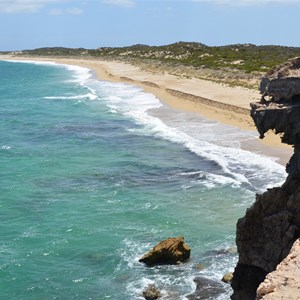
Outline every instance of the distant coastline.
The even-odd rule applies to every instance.
[[[196,78],[187,78],[183,76],[175,75],[160,69],[148,71],[138,65],[123,61],[79,58],[42,57],[30,56],[1,55],[0,59],[15,60],[27,60],[50,61],[62,64],[76,65],[88,68],[94,70],[98,79],[113,82],[121,82],[139,86],[147,92],[152,93],[164,103],[175,109],[187,111],[200,114],[208,119],[215,120],[227,125],[234,126],[243,130],[247,130],[256,131],[250,115],[250,102],[259,101],[260,97],[258,90],[250,89],[239,86],[230,86],[207,80]],[[286,163],[292,152],[291,148],[282,144],[278,136],[270,134],[262,141],[268,149],[270,156],[279,157],[282,164]],[[252,149],[255,151],[260,151],[260,149]],[[244,147],[249,149],[249,144]]]
[[[300,56],[300,47],[294,47],[271,45],[262,45],[258,46],[250,43],[225,45],[223,46],[208,46],[202,43],[196,42],[181,42],[165,45],[152,46],[140,44],[122,47],[102,47],[94,49],[58,47],[46,47],[28,50],[10,52],[15,55],[41,57],[75,58],[105,60],[116,60],[136,64],[140,67],[148,71],[167,70],[167,72],[176,75],[188,77],[193,77],[234,86],[240,86],[256,89],[260,81],[260,77],[280,64],[284,63],[288,60]]]

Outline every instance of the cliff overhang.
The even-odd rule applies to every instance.
[[[238,220],[236,241],[239,254],[239,260],[235,270],[232,285],[234,292],[231,299],[251,300],[257,297],[256,290],[267,274],[275,270],[277,266],[288,254],[293,244],[300,236],[300,58],[296,58],[277,68],[261,79],[260,90],[262,97],[259,103],[251,103],[251,116],[262,139],[267,131],[272,130],[277,134],[281,135],[282,142],[294,146],[294,153],[286,167],[288,175],[286,180],[282,187],[276,187],[256,196],[256,201],[247,211],[245,216]]]

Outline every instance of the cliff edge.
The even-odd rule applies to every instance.
[[[294,153],[286,167],[288,175],[284,184],[280,187],[269,189],[263,194],[256,195],[256,201],[247,211],[245,216],[238,220],[236,241],[239,255],[238,263],[235,269],[232,285],[234,292],[231,298],[235,300],[247,300],[258,299],[257,290],[260,283],[264,281],[266,275],[274,270],[288,255],[294,242],[300,237],[300,58],[296,58],[270,72],[261,80],[260,89],[262,96],[261,102],[251,104],[251,116],[262,139],[268,130],[274,130],[276,134],[280,134],[282,142],[294,146]]]
[[[300,293],[300,239],[297,239],[292,248],[288,256],[277,266],[276,270],[268,274],[263,282],[259,286],[257,290],[257,299],[266,300],[282,300],[280,299],[298,300]]]

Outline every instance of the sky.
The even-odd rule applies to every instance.
[[[191,41],[203,43],[210,46],[249,43],[260,45],[279,45],[300,47],[300,0],[0,0],[0,51],[7,51],[31,49],[42,47],[69,47],[76,48],[80,47],[92,49],[103,47],[127,46],[135,44],[164,45],[180,41]]]

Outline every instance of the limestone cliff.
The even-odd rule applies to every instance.
[[[293,244],[300,235],[300,58],[292,60],[269,73],[261,82],[260,89],[263,96],[260,102],[251,104],[251,115],[262,139],[268,130],[273,130],[282,136],[282,142],[287,144],[294,145],[294,153],[286,168],[288,176],[282,187],[276,187],[256,196],[256,201],[247,211],[245,216],[238,221],[236,242],[239,254],[239,260],[235,270],[232,285],[234,292],[231,299],[246,300],[256,299],[256,290],[267,274],[275,270],[277,266],[288,254]]]
[[[292,248],[289,255],[277,266],[276,270],[268,274],[265,280],[260,285],[257,291],[257,299],[268,300],[286,299],[293,300],[299,300],[300,294],[300,239],[297,239]]]
[[[286,64],[279,66],[273,70],[269,72],[266,76],[262,78],[260,85],[260,91],[263,96],[267,96],[272,97],[272,101],[276,102],[281,100],[285,100],[292,99],[296,95],[300,95],[300,58],[296,58],[287,62]]]

